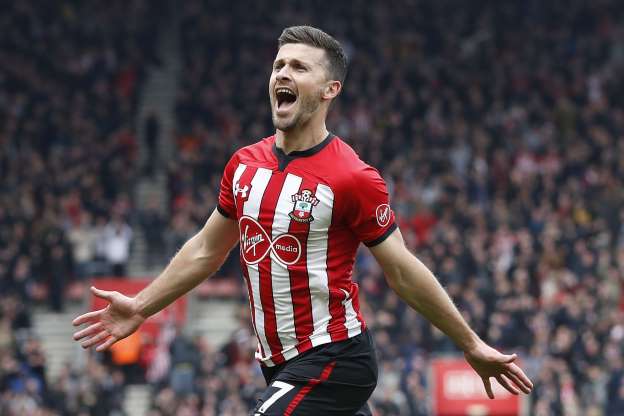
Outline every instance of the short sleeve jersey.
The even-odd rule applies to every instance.
[[[360,243],[373,246],[384,241],[396,228],[394,214],[389,205],[386,186],[378,171],[361,161],[352,148],[339,138],[330,134],[323,142],[310,149],[286,154],[275,145],[275,136],[238,150],[227,164],[222,178],[218,209],[221,214],[239,223],[241,266],[248,290],[253,325],[258,339],[257,359],[266,366],[277,365],[315,346],[346,339],[360,334],[365,328],[358,301],[358,286],[352,279],[356,251]]]

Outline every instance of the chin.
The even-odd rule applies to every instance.
[[[273,124],[276,129],[286,132],[292,130],[296,127],[296,120],[282,120],[278,119],[275,117],[273,117]]]

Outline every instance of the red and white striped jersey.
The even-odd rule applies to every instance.
[[[275,137],[271,136],[236,152],[226,166],[221,184],[218,209],[222,215],[236,220],[239,224],[241,266],[248,290],[253,325],[258,339],[257,359],[266,366],[277,365],[315,346],[356,336],[364,330],[365,324],[359,310],[358,285],[351,280],[356,251],[361,241],[371,247],[385,240],[395,229],[394,215],[388,204],[388,195],[385,184],[378,171],[361,161],[351,147],[335,136],[329,135],[323,142],[310,149],[286,154],[275,145]]]

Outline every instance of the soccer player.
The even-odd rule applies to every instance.
[[[132,333],[148,318],[193,288],[218,269],[232,248],[239,242],[241,265],[248,291],[252,322],[258,341],[256,355],[268,385],[251,415],[371,415],[366,402],[376,386],[377,370],[373,341],[360,312],[357,285],[352,280],[354,259],[360,241],[367,246],[383,269],[390,287],[406,302],[451,338],[464,353],[466,359],[482,379],[488,396],[494,398],[489,378],[494,378],[512,394],[530,393],[533,384],[515,363],[516,355],[505,355],[490,347],[471,330],[435,277],[405,246],[389,203],[385,183],[376,170],[363,162],[347,144],[327,130],[325,122],[331,102],[340,94],[347,70],[345,52],[334,38],[318,29],[306,26],[287,27],[280,36],[268,88],[275,134],[237,151],[226,165],[222,179],[218,205],[202,229],[183,246],[159,277],[133,298],[92,287],[93,294],[110,302],[106,308],[84,314],[74,320],[74,325],[91,324],[73,336],[85,348],[94,347],[100,352]]]

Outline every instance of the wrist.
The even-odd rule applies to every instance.
[[[146,307],[145,302],[141,299],[140,294],[139,294],[132,298],[132,311],[134,316],[137,316],[145,320],[149,317],[149,315],[146,311]]]
[[[466,355],[478,348],[483,342],[476,333],[470,330],[470,334],[462,339],[457,344],[458,348],[460,348]]]

